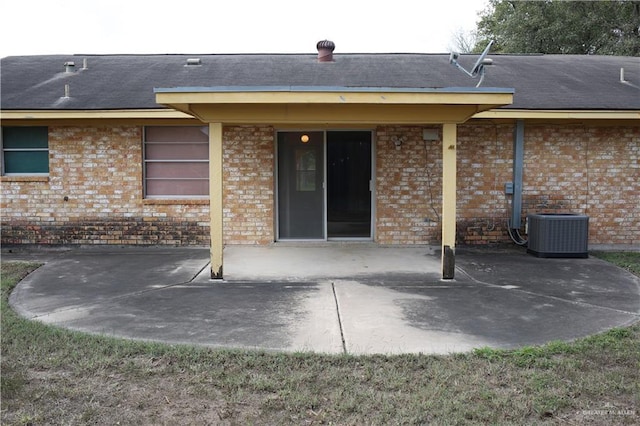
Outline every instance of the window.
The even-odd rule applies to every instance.
[[[206,198],[209,193],[208,127],[180,126],[154,126],[145,128],[144,145],[144,182],[146,198]]]
[[[2,127],[2,173],[5,175],[45,175],[49,173],[48,127]]]
[[[316,191],[316,152],[314,148],[308,149],[299,148],[295,150],[296,160],[296,191]]]

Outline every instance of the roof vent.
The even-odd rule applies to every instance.
[[[68,61],[64,63],[65,71],[67,73],[71,73],[74,71],[75,63],[71,61]]]
[[[186,66],[197,66],[201,65],[201,59],[199,58],[188,58],[186,62]]]
[[[327,40],[322,40],[317,43],[318,57],[318,62],[333,62],[333,52],[335,48],[335,43],[331,41]]]

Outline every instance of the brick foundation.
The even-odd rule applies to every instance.
[[[201,226],[194,222],[180,221],[175,219],[161,220],[149,220],[145,218],[93,219],[87,218],[79,222],[69,222],[34,225],[16,222],[3,226],[3,244],[78,244],[155,245],[204,246],[209,244],[208,235],[204,234]]]

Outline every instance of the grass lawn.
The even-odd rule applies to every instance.
[[[269,353],[257,351],[222,350],[137,342],[76,333],[20,318],[7,305],[8,294],[18,281],[35,268],[36,264],[3,262],[2,266],[1,423],[5,425],[78,424],[168,424],[226,425],[247,424],[345,425],[378,424],[561,424],[640,424],[640,324],[627,328],[620,328],[571,343],[555,342],[543,346],[509,350],[480,349],[470,353],[446,356],[417,355],[367,356]],[[640,274],[640,252],[607,259]]]

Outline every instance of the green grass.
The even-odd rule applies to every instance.
[[[634,274],[640,276],[640,252],[597,252],[599,251],[590,253],[594,256],[615,264],[620,267],[625,269]]]
[[[21,263],[2,263],[2,425],[45,424],[371,424],[533,424],[548,423],[585,424],[638,424],[640,420],[640,325],[616,329],[571,343],[559,342],[507,351],[484,348],[469,353],[446,356],[410,355],[386,356],[367,356],[269,353],[259,351],[221,350],[130,341],[71,332],[18,317],[7,305],[8,294],[18,281],[38,265]]]

